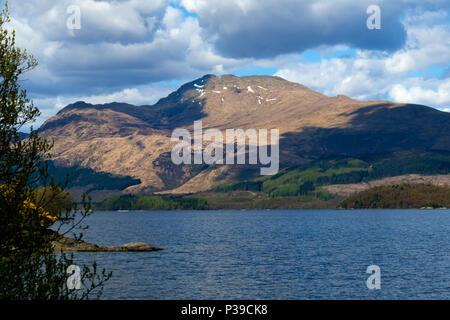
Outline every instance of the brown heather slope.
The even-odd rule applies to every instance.
[[[203,120],[203,128],[233,129],[262,128],[280,130],[280,160],[283,167],[323,157],[336,155],[355,156],[412,149],[450,151],[450,114],[424,106],[407,104],[397,104],[386,101],[360,102],[344,96],[329,97],[313,91],[302,85],[290,82],[278,77],[262,76],[239,77],[228,75],[219,77],[208,75],[184,85],[152,106],[136,106],[123,103],[96,105],[78,102],[63,109],[55,116],[44,123],[40,130],[47,137],[55,140],[53,152],[56,163],[60,165],[78,165],[110,173],[126,175],[141,179],[142,184],[128,188],[126,192],[145,193],[173,190],[192,193],[209,189],[220,183],[245,176],[257,174],[258,170],[249,170],[245,167],[174,166],[170,160],[170,152],[175,143],[170,141],[172,129],[180,127],[192,129],[194,120]]]

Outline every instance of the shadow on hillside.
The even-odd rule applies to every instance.
[[[319,158],[333,156],[359,156],[371,154],[389,153],[397,151],[413,149],[450,151],[450,114],[431,108],[419,105],[409,105],[391,108],[392,104],[387,103],[364,107],[354,112],[340,114],[344,116],[352,117],[347,128],[330,128],[306,127],[300,132],[287,132],[280,139],[280,153],[298,157]],[[287,160],[282,155],[280,159],[282,163]]]

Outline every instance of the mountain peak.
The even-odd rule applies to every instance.
[[[256,86],[261,85],[265,85],[271,87],[289,87],[297,89],[309,89],[305,86],[297,83],[291,82],[278,76],[261,75],[238,76],[231,74],[225,74],[220,76],[211,75],[207,75],[199,79],[198,80],[216,84],[217,86],[230,85],[242,86],[247,85],[252,85]]]
[[[92,104],[87,103],[83,101],[77,101],[73,103],[68,105],[60,110],[59,110],[57,114],[58,114],[71,110],[76,109],[80,109],[89,108],[93,106]]]
[[[342,95],[330,97],[311,90],[304,86],[278,77],[266,76],[207,75],[184,84],[177,90],[151,106],[136,106],[124,103],[91,104],[81,101],[71,104],[43,124],[40,130],[43,135],[55,140],[54,155],[58,164],[85,166],[95,170],[139,178],[143,182],[133,191],[148,192],[177,187],[186,183],[189,190],[203,190],[205,185],[210,187],[222,181],[216,177],[231,177],[231,168],[222,167],[218,169],[210,168],[195,176],[204,167],[193,170],[179,167],[170,162],[170,154],[174,144],[171,140],[171,131],[176,128],[192,129],[194,121],[201,120],[204,129],[215,128],[220,130],[233,129],[278,129],[280,134],[280,164],[284,166],[300,164],[310,160],[332,156],[354,156],[386,153],[412,149],[450,151],[450,114],[423,106],[398,104],[380,101],[365,102],[354,100]]]
[[[101,104],[96,104],[88,103],[84,101],[77,101],[77,102],[70,104],[63,108],[64,109],[59,110],[57,114],[59,114],[74,110],[93,109],[101,110],[102,109],[114,109],[131,107],[135,107],[136,106],[123,102],[113,102]]]

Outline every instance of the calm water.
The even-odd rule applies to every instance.
[[[77,253],[76,263],[90,262],[95,259],[99,265],[113,271],[113,277],[107,284],[103,297],[107,299],[361,299],[450,299],[450,210],[389,210],[367,211],[303,210],[272,210],[265,211],[109,212],[97,212],[86,221],[91,226],[85,233],[85,241],[108,245],[117,245],[129,242],[143,241],[165,249],[157,252],[101,253]],[[381,268],[381,290],[368,290],[366,286],[366,268],[374,264]]]

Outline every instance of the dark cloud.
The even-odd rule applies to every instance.
[[[52,95],[67,94],[98,94],[168,80],[189,78],[213,72],[216,67],[221,68],[238,65],[237,61],[214,54],[212,46],[201,37],[201,30],[196,19],[184,15],[183,11],[169,6],[169,2],[165,0],[154,0],[150,4],[135,0],[120,1],[62,0],[58,3],[42,0],[41,6],[37,6],[37,0],[27,0],[26,3],[32,5],[26,11],[24,7],[14,6],[12,27],[16,29],[20,46],[28,49],[35,54],[40,64],[38,68],[27,76],[28,80],[24,83],[30,92]],[[65,11],[68,6],[73,4],[81,6],[81,30],[69,30],[65,23],[68,16]]]
[[[222,73],[262,63],[271,68],[281,69],[292,56],[282,54],[299,53],[304,50],[343,44],[356,48],[393,51],[404,46],[406,33],[401,20],[411,10],[420,10],[419,5],[436,10],[448,10],[448,1],[427,1],[405,0],[390,1],[368,0],[229,0],[225,1],[201,0],[179,0],[175,6],[168,0],[22,0],[10,2],[14,27],[17,32],[17,39],[21,46],[34,53],[40,62],[38,69],[27,75],[28,81],[24,82],[30,93],[46,96],[98,95],[175,79],[192,79],[208,73]],[[366,10],[370,4],[379,4],[381,8],[381,30],[368,30],[366,26],[367,15]],[[81,9],[81,30],[68,30],[66,26],[68,5],[79,5]],[[179,4],[195,15],[190,14],[180,9]],[[418,57],[420,61],[429,59]],[[449,19],[444,14],[442,19]]]
[[[221,54],[232,57],[251,57],[260,58],[295,52],[300,52],[322,45],[330,45],[345,44],[359,48],[392,51],[401,48],[404,44],[406,37],[406,32],[400,21],[405,8],[397,1],[382,2],[374,0],[354,1],[309,1],[288,0],[248,1],[248,5],[242,5],[241,1],[231,0],[219,4],[215,1],[201,2],[185,0],[184,5],[198,14],[199,23],[208,32],[211,37],[216,37],[215,46]],[[369,16],[366,12],[368,5],[379,3],[381,10],[381,30],[369,30],[366,26],[366,21]]]

